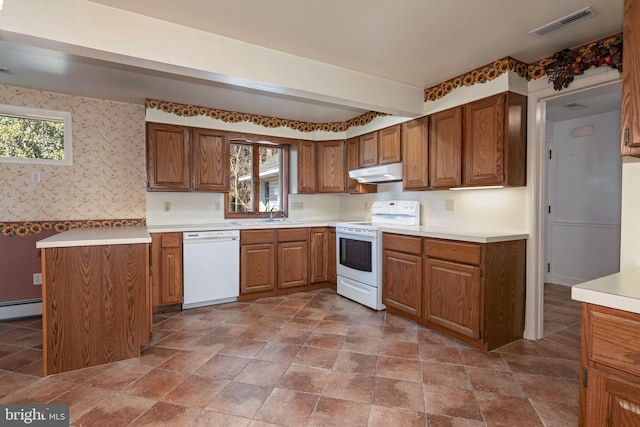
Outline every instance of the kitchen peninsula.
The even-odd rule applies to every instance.
[[[42,267],[43,351],[43,370],[44,376],[139,356],[141,347],[149,344],[152,323],[149,281],[149,246],[151,238],[145,227],[124,227],[77,228],[55,235],[35,243],[41,251]]]

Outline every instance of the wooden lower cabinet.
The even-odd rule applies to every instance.
[[[521,338],[524,329],[525,267],[526,240],[490,243],[486,244],[383,233],[383,301],[390,313],[404,316],[432,329],[437,330],[484,351],[491,350]]]
[[[418,320],[422,312],[422,258],[421,254],[422,238],[398,235],[385,233],[383,237],[383,303],[388,307],[392,307]]]
[[[337,284],[337,248],[336,231],[335,227],[328,227],[327,255],[327,281],[333,284]]]
[[[425,291],[423,297],[424,319],[429,322],[454,331],[474,339],[480,339],[480,267],[435,259],[424,258],[424,287]]]
[[[240,293],[239,300],[244,301],[258,298],[285,294],[295,292],[312,290],[330,286],[327,281],[329,252],[328,241],[329,231],[325,226],[315,228],[289,228],[254,230],[241,230],[240,269]],[[335,228],[332,238],[335,245]]]
[[[582,361],[580,400],[580,427],[611,426],[640,426],[640,363],[640,314],[584,303],[583,302],[582,315],[581,363]]]
[[[151,254],[152,278],[152,304],[154,308],[178,304],[181,304],[183,300],[183,269],[182,246],[182,233],[152,233]]]

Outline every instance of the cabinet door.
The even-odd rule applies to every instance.
[[[429,188],[429,175],[428,128],[427,117],[409,121],[402,124],[401,139],[402,139],[403,177],[403,190],[424,190]]]
[[[152,233],[152,304],[154,307],[182,303],[183,291],[182,244],[182,233]]]
[[[504,178],[504,151],[505,129],[505,117],[504,113],[506,100],[506,94],[500,94],[464,105],[465,128],[464,135],[464,163],[463,186],[502,185]]]
[[[423,308],[424,312],[424,318],[428,321],[472,338],[480,338],[480,267],[472,266],[429,258],[427,256],[424,260]]]
[[[360,154],[360,166],[361,168],[373,166],[377,165],[378,159],[378,147],[377,132],[374,132],[360,136],[359,142]]]
[[[356,180],[349,178],[348,171],[357,169],[360,167],[358,138],[354,137],[346,140],[345,143],[345,178],[346,182],[345,187],[345,191],[351,193],[357,192],[358,184]]]
[[[582,413],[581,426],[590,427],[640,426],[640,385],[612,376],[607,375],[596,369],[589,368],[586,395],[586,413]]]
[[[308,268],[309,252],[308,241],[302,242],[287,242],[278,244],[278,288],[286,288],[309,285],[309,272]]]
[[[430,118],[430,127],[429,131],[430,151],[429,156],[430,160],[431,184],[431,188],[447,188],[460,186],[462,182],[462,107],[457,107],[434,114]]]
[[[315,283],[327,281],[328,263],[328,230],[325,228],[312,228],[310,231],[310,282]]]
[[[378,164],[385,164],[399,162],[401,161],[401,125],[395,125],[378,131]]]
[[[332,283],[337,283],[337,260],[336,256],[337,244],[336,233],[335,228],[331,227],[328,230],[327,257],[328,264],[327,271],[327,280]]]
[[[342,193],[345,191],[344,160],[344,141],[323,141],[316,143],[318,147],[317,168],[317,175],[318,179],[317,186],[318,192],[325,193]]]
[[[275,270],[276,262],[275,243],[258,244],[241,245],[240,258],[241,277],[240,292],[243,294],[254,292],[269,291],[275,289],[276,279]]]
[[[153,191],[190,191],[190,161],[189,138],[189,128],[180,126],[152,123],[147,123],[146,147],[147,155],[147,189]]]
[[[422,289],[422,257],[388,250],[383,250],[383,303],[389,306],[402,311],[412,316],[421,317]]]
[[[308,141],[300,140],[298,143],[298,193],[303,194],[312,194],[316,192],[316,143],[313,141]]]
[[[193,190],[199,191],[224,192],[229,190],[229,145],[228,136],[226,132],[204,129],[194,129],[192,134],[193,184]]]
[[[622,134],[621,154],[640,157],[640,38],[640,32],[637,24],[640,20],[640,4],[635,0],[624,0],[623,44],[624,71],[622,75],[622,94],[621,127]]]

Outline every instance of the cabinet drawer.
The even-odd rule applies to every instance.
[[[425,238],[423,250],[424,254],[432,258],[436,258],[473,265],[480,265],[481,259],[481,245],[473,243],[448,241],[435,239]]]
[[[588,357],[593,361],[636,375],[640,377],[640,364],[638,364],[638,349],[640,349],[640,316],[630,313],[598,307],[598,310],[591,310],[585,326],[589,328],[587,332],[590,345]]]
[[[422,238],[418,237],[386,233],[385,233],[383,235],[383,248],[409,254],[420,255],[422,254]]]
[[[242,230],[240,234],[240,241],[241,245],[250,244],[272,243],[275,242],[275,230]]]
[[[180,247],[182,242],[181,241],[181,233],[162,233],[161,236],[161,248],[169,248]]]
[[[278,229],[278,242],[297,241],[301,241],[308,240],[308,236],[309,230],[308,228],[294,228],[290,229]]]

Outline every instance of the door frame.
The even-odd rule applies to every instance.
[[[619,71],[601,68],[589,70],[571,83],[571,87],[559,92],[554,90],[551,84],[541,79],[530,82],[528,88],[528,165],[527,179],[529,190],[529,224],[530,234],[527,243],[527,281],[525,309],[525,325],[524,338],[532,340],[541,339],[543,335],[544,279],[546,275],[546,225],[547,217],[545,209],[546,185],[546,146],[545,142],[546,126],[546,102],[570,94],[620,82],[621,78]]]

